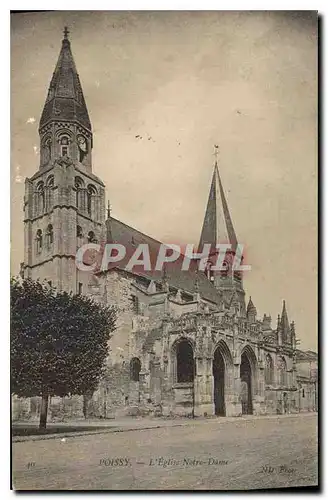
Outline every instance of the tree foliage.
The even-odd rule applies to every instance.
[[[115,308],[102,306],[85,296],[59,292],[39,282],[28,279],[12,278],[11,284],[11,392],[21,397],[39,396],[46,397],[54,395],[61,396],[72,394],[83,394],[95,390],[99,380],[104,372],[104,367],[109,348],[108,343],[115,327],[116,313]]]

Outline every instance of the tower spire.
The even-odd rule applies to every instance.
[[[214,149],[215,163],[207,206],[204,219],[199,246],[200,250],[202,249],[205,243],[210,243],[213,249],[215,249],[217,243],[231,243],[231,251],[235,252],[238,244],[227,202],[223,188],[219,172],[218,164],[219,146],[215,144]]]
[[[70,40],[68,39],[69,31],[65,26],[63,34],[62,44],[58,59],[49,87],[48,93],[40,121],[40,130],[51,121],[62,121],[77,122],[91,132],[91,125],[87,109],[82,90],[81,84],[72,53],[71,48]]]
[[[283,342],[291,343],[291,337],[290,324],[289,324],[287,312],[285,300],[283,300],[283,305],[280,323],[280,330],[281,328]]]

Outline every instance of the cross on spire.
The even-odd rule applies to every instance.
[[[220,150],[219,149],[219,145],[214,145],[214,150],[215,162],[217,165],[217,162]]]
[[[68,40],[68,36],[70,32],[69,31],[67,26],[64,27],[64,33],[63,31],[64,35],[64,39]]]

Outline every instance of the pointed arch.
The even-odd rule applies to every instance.
[[[241,355],[245,354],[248,357],[253,369],[256,370],[257,370],[257,364],[258,366],[257,359],[257,358],[253,349],[250,345],[247,344],[242,350],[241,353]]]
[[[226,414],[227,399],[231,393],[232,387],[233,358],[226,342],[222,338],[215,345],[213,353],[212,371],[213,375],[213,391],[214,413],[217,415],[225,416]]]
[[[258,365],[256,356],[253,349],[250,345],[246,345],[242,350],[241,354],[240,373],[241,389],[240,398],[241,396],[242,412],[244,414],[253,414],[253,399],[257,392],[257,379]]]
[[[233,365],[233,358],[230,350],[226,342],[222,339],[221,339],[215,344],[212,355],[214,356],[216,351],[219,349],[223,357],[226,367],[229,367]]]

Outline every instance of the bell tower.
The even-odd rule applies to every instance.
[[[24,275],[35,279],[46,280],[58,289],[80,293],[85,291],[91,279],[91,273],[78,271],[75,264],[75,256],[78,247],[87,242],[96,243],[102,241],[105,221],[105,185],[92,171],[92,157],[93,137],[91,124],[83,93],[79,76],[77,72],[68,36],[70,32],[65,28],[60,52],[51,81],[39,124],[40,150],[40,163],[37,171],[32,177],[25,180],[24,215],[25,236]]]

